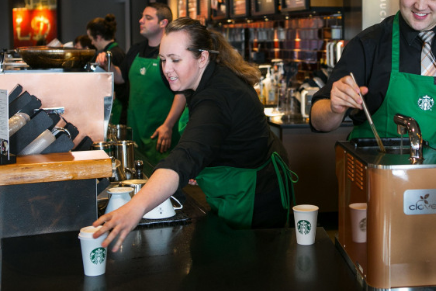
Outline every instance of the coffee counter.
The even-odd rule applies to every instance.
[[[127,237],[121,250],[116,253],[108,251],[108,257],[106,274],[96,277],[85,277],[83,271],[78,231],[9,238],[2,239],[2,260],[1,283],[2,290],[191,290],[348,290],[362,290],[352,272],[333,244],[322,227],[317,229],[316,242],[311,246],[300,246],[296,244],[295,232],[294,228],[262,230],[231,230],[217,217],[210,213],[206,213],[203,207],[187,193],[183,211],[191,220],[182,224],[156,226],[152,228],[138,227]]]

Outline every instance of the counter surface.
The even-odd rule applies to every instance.
[[[135,229],[127,238],[121,250],[115,254],[109,251],[106,274],[96,277],[83,276],[83,270],[78,232],[57,233],[34,236],[2,239],[2,290],[192,290],[348,290],[362,290],[352,272],[323,229],[318,227],[314,246],[301,246],[296,244],[295,232],[294,228],[262,230],[231,230],[217,217],[210,213],[206,213],[188,196],[183,211],[192,218],[188,224]]]
[[[269,123],[272,125],[281,127],[282,129],[289,128],[310,128],[309,122],[309,118],[289,118],[286,116],[275,116],[269,118]],[[341,124],[341,127],[352,127],[353,125],[352,121],[346,121]]]

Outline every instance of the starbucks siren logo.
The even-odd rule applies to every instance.
[[[424,96],[419,98],[418,100],[418,104],[419,108],[425,111],[429,110],[431,111],[434,104],[434,99],[431,97],[427,95]]]
[[[100,247],[95,249],[90,253],[90,259],[92,263],[97,265],[98,264],[102,264],[105,260],[106,256],[106,252],[105,248]]]
[[[310,233],[312,227],[309,221],[303,220],[299,220],[297,224],[297,228],[299,233],[302,234],[306,235]]]
[[[359,223],[359,228],[362,232],[366,232],[366,223],[367,225],[366,220],[366,218],[363,218]]]

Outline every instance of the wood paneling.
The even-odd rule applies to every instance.
[[[17,156],[17,164],[13,164],[0,166],[0,185],[11,185],[59,181],[93,179],[112,176],[112,165],[111,160],[107,154],[101,150],[91,150],[93,151],[76,152],[60,153],[41,155]]]

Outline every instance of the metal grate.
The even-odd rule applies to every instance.
[[[346,165],[347,172],[347,176],[359,189],[363,190],[364,182],[364,166],[361,162],[354,158],[351,154],[347,154]]]

